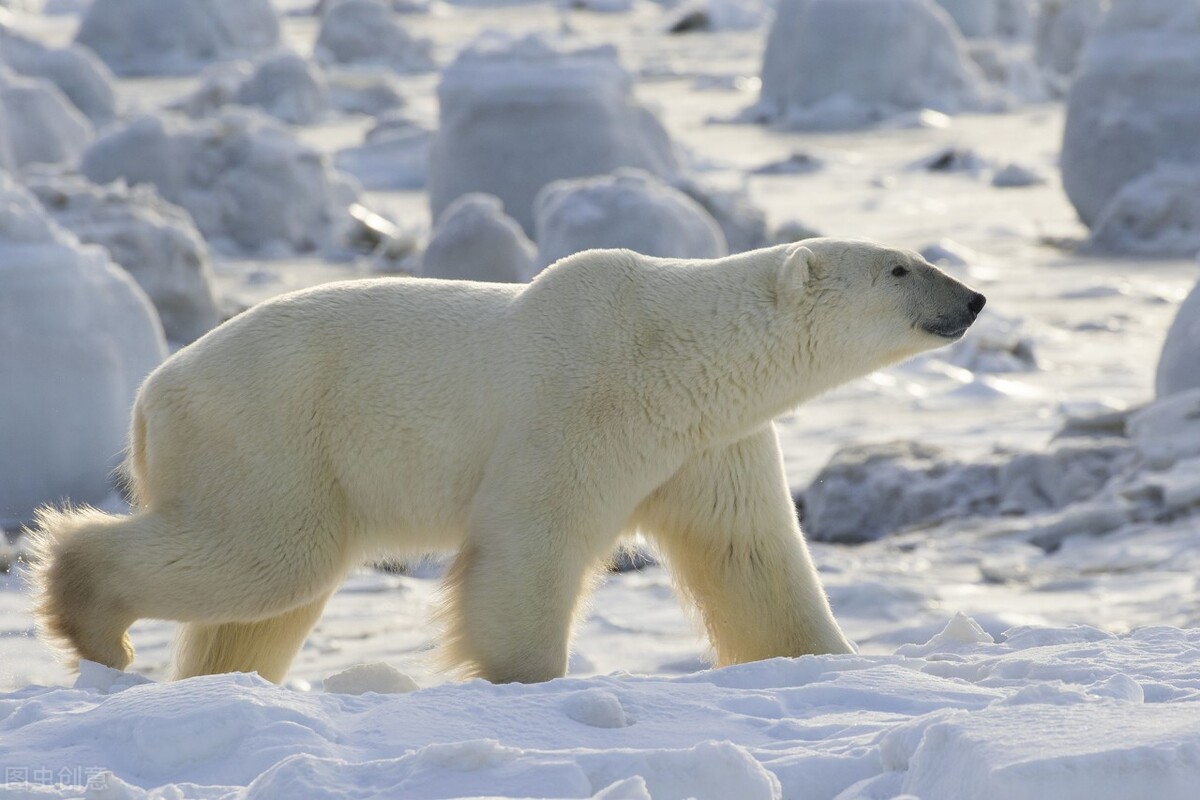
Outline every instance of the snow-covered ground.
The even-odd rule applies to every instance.
[[[874,515],[882,535],[864,544],[813,543],[835,613],[861,654],[772,661],[705,672],[705,645],[658,566],[608,576],[579,625],[568,679],[530,687],[446,683],[430,664],[438,567],[424,564],[401,575],[363,568],[335,595],[281,689],[249,676],[217,676],[164,685],[89,667],[77,683],[35,637],[19,567],[0,578],[0,797],[72,797],[91,780],[95,797],[205,797],[640,797],[1052,798],[1194,797],[1200,776],[1200,633],[1200,435],[1192,396],[1155,401],[1155,371],[1167,329],[1200,273],[1195,259],[1112,256],[1091,241],[1062,187],[1058,164],[1067,112],[1064,103],[1021,104],[999,114],[909,114],[867,130],[805,131],[726,123],[757,103],[766,28],[665,35],[663,8],[636,1],[628,12],[600,14],[553,7],[434,3],[428,12],[394,16],[414,41],[430,40],[432,60],[443,68],[483,29],[557,31],[570,51],[612,43],[633,80],[633,96],[660,119],[689,178],[714,189],[741,190],[765,212],[770,237],[797,230],[869,238],[922,250],[988,295],[988,307],[969,341],[843,387],[779,421],[790,483],[818,525],[836,486],[809,487],[838,450],[908,440],[937,455],[892,464],[863,481],[861,500],[898,513]],[[228,313],[290,289],[389,269],[380,257],[332,260],[275,249],[268,260],[223,240],[211,267],[218,306]],[[413,131],[438,127],[437,73],[368,73],[326,62],[328,87],[367,86],[360,100],[386,106],[385,86],[399,89]],[[179,77],[176,52],[160,75],[114,80],[119,118],[159,112],[199,89],[206,76]],[[329,112],[288,129],[302,147],[330,156],[359,146],[378,120]],[[429,196],[422,188],[368,189],[357,200],[422,238],[430,233]],[[156,682],[166,674],[172,625],[142,621],[133,628],[137,672]],[[54,48],[72,42],[79,15],[27,13],[19,2],[2,21]],[[282,46],[311,59],[321,23],[299,1],[279,2]],[[9,117],[0,126],[0,164],[6,141],[26,142]],[[1184,349],[1171,386],[1186,386],[1189,360]],[[360,664],[391,665],[344,674],[322,693],[323,680]],[[405,163],[405,180],[381,183],[410,187],[424,178]],[[422,689],[399,695],[396,670]],[[38,454],[0,452],[0,459],[30,461]]]

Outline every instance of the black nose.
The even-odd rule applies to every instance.
[[[975,293],[968,304],[968,308],[972,314],[977,316],[985,306],[986,301],[986,297],[979,293]]]

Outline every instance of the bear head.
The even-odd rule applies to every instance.
[[[867,241],[818,238],[805,240],[784,249],[776,277],[775,302],[791,307],[808,326],[810,335],[823,342],[821,350],[847,361],[848,372],[861,374],[960,339],[977,318],[986,301],[985,296],[932,265],[916,252],[892,248]]]

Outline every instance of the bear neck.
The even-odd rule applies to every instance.
[[[663,419],[686,420],[686,435],[714,444],[738,439],[810,399],[874,368],[859,369],[849,345],[842,337],[813,330],[814,310],[820,301],[819,292],[806,293],[788,307],[776,297],[773,282],[778,259],[764,259],[759,251],[691,266],[686,280],[676,271],[662,270],[648,286],[645,327],[655,340],[652,348],[638,347],[640,364],[657,374],[658,384],[668,390]],[[670,325],[655,321],[669,318]]]

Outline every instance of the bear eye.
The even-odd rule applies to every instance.
[[[902,266],[896,266],[891,270],[891,274],[896,277],[902,277],[908,274],[909,270]]]

